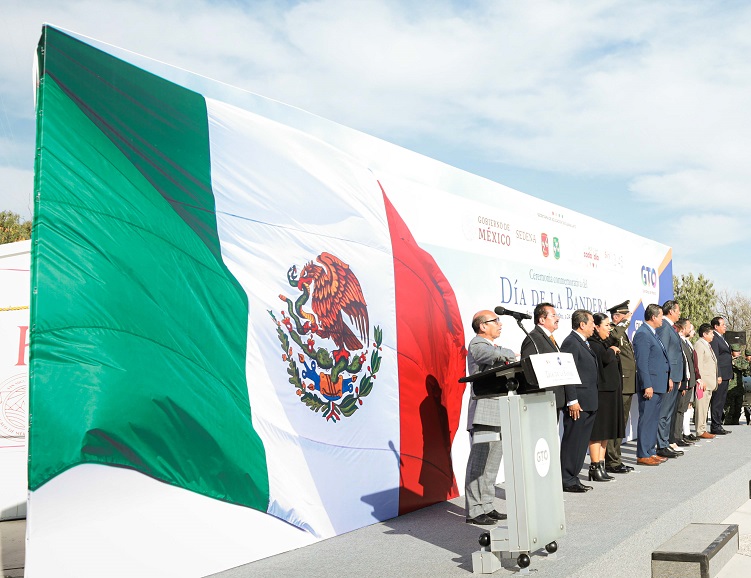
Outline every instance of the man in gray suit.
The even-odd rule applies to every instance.
[[[493,525],[507,516],[496,511],[494,506],[495,492],[495,484],[502,457],[502,443],[500,438],[501,412],[500,397],[476,399],[471,391],[468,409],[468,424],[467,428],[470,432],[471,448],[466,471],[465,488],[466,522],[481,525]],[[483,371],[491,367],[515,361],[514,351],[496,345],[494,341],[500,336],[502,325],[497,315],[491,311],[485,310],[474,314],[472,328],[476,334],[468,345],[468,369],[470,375]]]

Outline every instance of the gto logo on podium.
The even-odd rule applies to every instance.
[[[535,446],[534,455],[534,461],[536,470],[539,476],[544,478],[548,474],[551,463],[551,454],[549,446],[547,442],[544,438],[539,438]]]

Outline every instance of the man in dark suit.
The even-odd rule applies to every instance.
[[[711,320],[711,325],[714,331],[715,335],[710,344],[717,360],[718,370],[719,376],[722,380],[713,394],[710,403],[711,424],[710,433],[717,435],[725,435],[732,432],[729,430],[725,430],[722,426],[722,416],[726,401],[729,382],[733,377],[733,370],[731,349],[724,336],[727,330],[727,321],[722,317],[716,317]]]
[[[566,337],[561,345],[560,350],[572,354],[582,384],[565,386],[566,407],[563,416],[564,429],[561,444],[561,465],[563,492],[584,492],[592,488],[579,482],[578,475],[584,463],[598,404],[598,366],[595,354],[586,340],[593,335],[595,328],[593,316],[589,310],[575,310],[572,316],[572,332]]]
[[[627,330],[630,322],[631,313],[629,309],[630,299],[607,310],[611,313],[612,325],[610,344],[618,347],[620,351],[619,355],[622,375],[622,391],[624,432],[628,421],[632,402],[632,398],[636,391],[636,368],[632,344],[628,336]],[[621,451],[621,439],[608,440],[606,451],[606,471],[612,473],[629,473],[634,468],[623,463]]]
[[[506,518],[506,514],[499,513],[494,507],[495,493],[495,483],[502,459],[501,422],[501,404],[500,397],[476,399],[472,392],[468,408],[468,424],[467,428],[470,432],[471,448],[466,471],[465,490],[466,522],[481,525],[493,525]],[[493,311],[485,310],[475,314],[472,321],[472,328],[476,334],[469,343],[467,361],[470,375],[504,363],[514,361],[515,355],[512,350],[498,346],[493,342],[501,335],[502,323]]]
[[[533,355],[547,353],[555,353],[560,351],[553,333],[558,328],[559,322],[559,318],[552,304],[548,303],[540,303],[535,308],[533,314],[536,326],[522,342],[521,351],[521,360]],[[559,416],[561,411],[565,406],[565,395],[563,387],[557,387],[553,388],[555,394],[557,414]]]
[[[663,397],[661,403],[657,442],[657,455],[666,458],[675,458],[684,454],[683,452],[670,447],[670,439],[676,412],[680,385],[683,380],[685,371],[685,361],[683,355],[680,337],[674,325],[680,318],[680,306],[676,301],[668,300],[662,305],[663,317],[663,324],[655,330],[666,351],[670,366],[667,392]]]
[[[637,382],[639,393],[639,420],[637,430],[637,464],[649,466],[659,465],[668,459],[656,455],[657,434],[662,398],[667,391],[670,367],[666,350],[656,333],[656,329],[663,324],[663,310],[658,304],[651,304],[646,307],[644,317],[645,323],[638,328],[633,337],[633,344],[637,369]]]

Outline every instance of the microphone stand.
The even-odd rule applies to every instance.
[[[531,341],[533,344],[537,353],[540,354],[539,349],[534,339],[522,324],[522,319],[517,319],[517,324]]]

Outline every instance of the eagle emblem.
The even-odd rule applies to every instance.
[[[343,417],[351,417],[363,404],[363,399],[371,393],[381,361],[382,330],[377,325],[373,329],[373,342],[370,341],[370,321],[366,302],[360,282],[347,263],[328,252],[322,252],[314,261],[309,261],[299,272],[295,264],[287,270],[287,283],[300,293],[294,300],[282,293],[278,296],[286,305],[278,319],[273,310],[267,311],[277,326],[277,333],[282,349],[282,361],[286,363],[289,379],[301,401],[312,411],[321,411],[326,420],[336,422]]]

